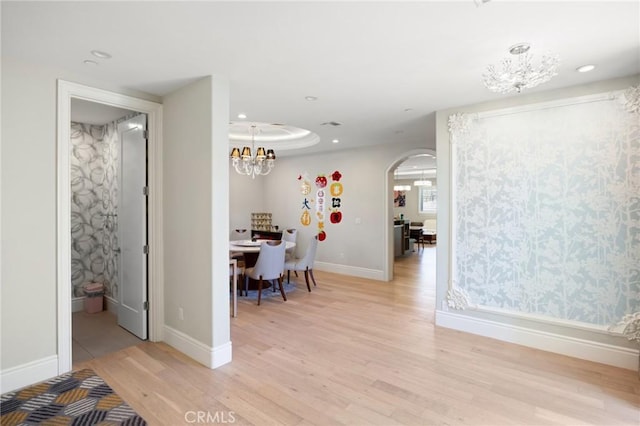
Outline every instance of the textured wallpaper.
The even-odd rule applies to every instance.
[[[617,99],[548,108],[468,120],[463,131],[454,131],[456,227],[455,281],[474,304],[598,325],[611,325],[627,314],[640,310],[640,122],[638,111],[630,111]]]
[[[71,123],[71,181],[72,283],[72,293],[74,297],[83,296],[82,285],[88,282],[99,282],[104,284],[106,294],[117,299],[118,293],[118,284],[117,255],[115,251],[118,247],[117,232],[117,220],[119,143],[116,125],[132,116],[128,116],[116,121],[102,126]]]

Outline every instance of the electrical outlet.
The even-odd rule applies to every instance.
[[[178,311],[179,320],[184,320],[184,312],[182,307],[180,307],[179,306]]]

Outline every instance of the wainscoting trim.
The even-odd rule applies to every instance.
[[[639,350],[615,346],[557,334],[538,330],[521,327],[444,311],[436,311],[436,325],[470,333],[546,351],[627,369],[634,370],[638,368]]]
[[[171,327],[165,325],[164,330],[164,341],[171,346],[189,356],[200,363],[212,369],[214,369],[230,362],[232,358],[232,343],[230,342],[213,348],[200,342],[188,335]]]
[[[57,354],[43,358],[0,371],[0,393],[5,393],[46,380],[58,375],[58,359]]]
[[[338,264],[316,261],[314,264],[314,269],[321,271],[323,271],[364,278],[383,281],[384,279],[383,271],[371,269]]]

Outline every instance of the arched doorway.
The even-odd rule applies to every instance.
[[[386,259],[384,270],[384,278],[387,282],[393,279],[394,253],[394,195],[395,173],[399,166],[408,160],[413,158],[422,157],[429,158],[434,165],[435,163],[436,154],[435,150],[425,148],[407,151],[401,154],[392,161],[390,163],[386,170],[386,186],[385,190],[387,195],[385,198],[385,222],[387,227],[385,235]],[[407,175],[407,177],[416,178],[421,178],[426,176],[420,171],[414,175]],[[431,176],[435,179],[435,175]]]

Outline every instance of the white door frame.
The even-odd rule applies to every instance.
[[[70,125],[71,99],[75,98],[131,110],[147,114],[149,135],[148,166],[149,191],[148,210],[149,271],[148,280],[149,314],[149,341],[161,341],[164,319],[162,248],[163,235],[162,226],[162,104],[62,80],[58,80],[57,105],[57,297],[57,339],[58,373],[62,374],[71,370],[72,364],[71,314],[72,310],[71,281],[71,234],[70,223],[71,219],[70,202],[71,197],[70,180]]]

